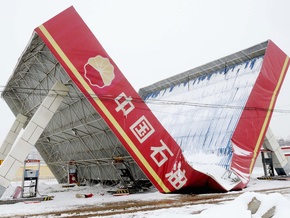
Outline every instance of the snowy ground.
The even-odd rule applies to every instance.
[[[247,188],[242,191],[223,194],[194,195],[162,194],[153,189],[146,193],[135,194],[126,196],[113,196],[107,192],[110,188],[104,188],[99,185],[64,188],[53,180],[39,182],[39,193],[42,195],[53,195],[54,199],[50,201],[32,202],[23,202],[14,204],[0,205],[0,217],[94,217],[98,216],[115,217],[182,217],[200,217],[204,218],[215,217],[233,217],[237,218],[256,217],[260,217],[270,209],[274,207],[275,211],[274,217],[279,218],[286,218],[290,217],[290,181],[264,180],[257,180],[256,177],[263,175],[262,168],[256,168],[253,173],[252,178]],[[252,215],[248,209],[248,204],[254,197],[259,200],[261,204],[257,212]],[[20,182],[14,182],[11,186],[5,193],[2,200],[11,198],[16,186],[20,185]],[[92,193],[94,197],[88,198],[76,198],[76,194],[89,194]]]

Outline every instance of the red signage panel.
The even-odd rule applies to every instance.
[[[250,95],[243,111],[232,138],[233,150],[233,155],[231,169],[241,178],[244,188],[249,181],[251,173],[258,155],[266,133],[280,89],[288,69],[289,65],[289,57],[272,42],[269,40],[261,69],[259,75]]]

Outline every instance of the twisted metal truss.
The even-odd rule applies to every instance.
[[[69,87],[69,92],[56,113],[38,141],[35,146],[38,151],[60,184],[67,182],[67,167],[71,162],[75,163],[78,169],[78,175],[81,181],[96,181],[104,183],[118,182],[120,178],[113,164],[114,157],[122,157],[130,167],[136,180],[148,181],[147,178],[124,148],[123,146],[83,94],[77,87],[45,44],[38,35],[34,32],[30,42],[18,62],[15,69],[2,94],[2,96],[14,114],[15,116],[20,113],[28,117],[29,121],[55,82],[59,81],[65,84]]]

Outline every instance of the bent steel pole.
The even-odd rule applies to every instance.
[[[57,82],[52,88],[39,107],[27,125],[20,138],[16,142],[0,167],[0,198],[2,196],[12,180],[34,146],[55,113],[63,100],[68,91],[68,87],[59,82]]]
[[[12,147],[25,123],[27,121],[27,117],[21,114],[18,114],[7,135],[2,144],[0,148],[0,166],[2,162],[5,159]]]

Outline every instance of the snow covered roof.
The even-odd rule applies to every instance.
[[[268,44],[268,40],[264,42],[260,43],[251,47],[240,51],[222,58],[216,60],[198,67],[189,70],[166,79],[157,82],[153,84],[146,87],[141,88],[139,91],[140,96],[143,98],[149,93],[160,90],[165,89],[174,85],[189,81],[200,76],[206,75],[226,68],[246,61],[264,55]]]

